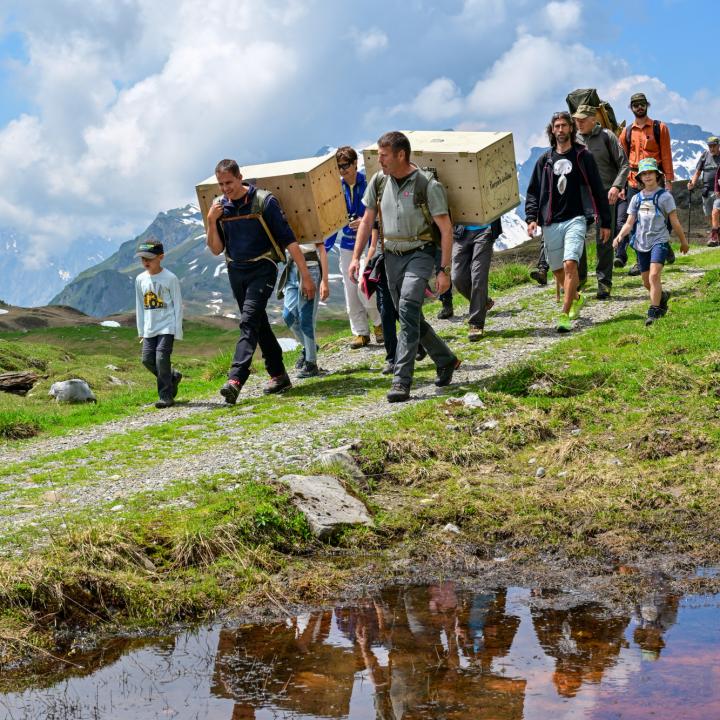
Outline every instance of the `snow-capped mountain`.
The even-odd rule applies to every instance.
[[[107,238],[97,237],[86,237],[72,246],[60,256],[52,256],[41,261],[27,256],[28,238],[12,228],[0,228],[0,298],[9,304],[21,306],[38,306],[47,304],[71,279],[85,268],[100,262],[114,251],[116,244]]]

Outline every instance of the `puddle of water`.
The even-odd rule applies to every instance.
[[[248,720],[340,718],[390,720],[442,719],[505,720],[643,720],[720,718],[720,596],[678,596],[661,590],[648,594],[629,615],[615,615],[600,604],[573,605],[571,596],[516,587],[472,594],[447,582],[434,586],[389,588],[355,606],[313,612],[270,625],[233,628],[210,627],[141,647],[120,643],[74,662],[87,667],[45,687],[40,679],[32,690],[0,695],[0,716],[15,719],[80,720],[102,718],[141,720],[147,718]]]

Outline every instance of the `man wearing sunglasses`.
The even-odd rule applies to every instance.
[[[630,167],[623,216],[620,218],[620,207],[618,211],[619,218],[618,222],[624,222],[627,216],[627,207],[630,201],[640,190],[636,176],[640,161],[647,158],[654,158],[657,162],[658,168],[663,174],[668,190],[672,190],[672,184],[674,177],[670,133],[665,123],[651,119],[648,115],[649,103],[644,93],[634,93],[630,99],[630,108],[635,118],[632,124],[618,137],[628,158]],[[624,267],[627,262],[627,247],[629,240],[625,240],[616,250],[615,267]],[[640,270],[636,262],[629,271],[629,275],[640,275]],[[666,261],[669,265],[676,260],[672,248]]]

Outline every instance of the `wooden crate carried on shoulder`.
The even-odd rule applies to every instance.
[[[341,186],[335,154],[325,156],[271,163],[244,166],[240,167],[243,180],[271,192],[278,199],[298,242],[320,242],[347,223],[347,210]],[[215,175],[196,185],[198,201],[206,228],[208,210],[214,199],[221,194]]]
[[[438,178],[446,188],[452,221],[467,224],[486,224],[519,205],[520,201],[512,133],[506,132],[422,131],[403,131],[409,139],[411,146],[411,159],[417,166],[435,169]],[[379,168],[377,143],[363,150],[363,154],[368,181]]]

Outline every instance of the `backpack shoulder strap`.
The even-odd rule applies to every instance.
[[[661,126],[661,122],[658,120],[653,120],[653,133],[656,144],[660,147]]]
[[[632,124],[629,125],[628,125],[625,131],[625,143],[627,146],[629,156],[631,140]]]
[[[378,172],[373,177],[374,188],[376,196],[376,204],[379,209],[382,198],[385,188],[387,184],[387,176]]]
[[[427,190],[430,180],[435,178],[434,174],[430,171],[419,168],[415,180],[413,201],[415,207],[420,208],[423,214],[426,223],[434,241],[440,243],[440,232],[431,214],[428,203]]]
[[[264,213],[271,198],[274,197],[270,191],[256,187],[256,191],[251,204],[251,210],[250,215],[254,216],[259,221],[272,245],[274,252],[276,261],[284,260],[286,254],[280,248],[271,231],[264,217]]]
[[[659,206],[659,200],[662,195],[668,191],[664,188],[659,188],[654,194],[652,199],[653,203],[656,213],[662,213],[667,219],[667,215],[665,212],[664,208]]]

